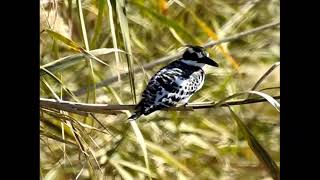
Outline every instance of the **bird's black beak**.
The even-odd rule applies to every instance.
[[[219,67],[218,63],[216,62],[212,59],[208,57],[204,57],[202,60],[204,63],[215,67]]]

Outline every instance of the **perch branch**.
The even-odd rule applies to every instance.
[[[83,115],[86,113],[92,113],[109,114],[113,114],[122,113],[123,110],[133,110],[135,106],[136,105],[122,105],[100,104],[95,104],[79,103],[67,101],[59,101],[52,99],[40,98],[40,107],[45,108],[52,108],[66,111],[78,114]],[[260,98],[256,98],[254,99],[250,99],[230,101],[224,103],[219,106],[216,105],[216,103],[209,102],[205,103],[191,103],[186,106],[174,107],[165,110],[168,111],[191,111],[195,109],[202,109],[222,107],[228,106],[239,105],[249,104],[263,102],[267,101],[266,99]],[[274,99],[280,99],[280,96],[273,96]]]
[[[277,27],[281,23],[278,21],[263,25],[256,28],[243,32],[234,35],[217,41],[211,41],[204,45],[205,48],[210,48],[214,46],[219,44],[228,42],[242,38],[242,37],[257,33],[268,29]],[[141,67],[137,67],[132,70],[136,73],[140,73],[143,69],[145,70],[149,70],[156,66],[160,64],[167,63],[175,59],[179,58],[182,54],[182,52],[177,52],[177,53],[173,55],[167,56],[154,60],[150,63],[146,64],[141,68]],[[96,89],[100,88],[117,81],[119,76],[115,76],[104,80],[97,84],[96,85]],[[87,87],[80,89],[74,93],[76,96],[84,94],[87,90]],[[121,78],[123,78],[127,76],[128,76],[128,72],[127,72],[119,74]]]

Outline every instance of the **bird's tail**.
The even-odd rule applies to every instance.
[[[133,113],[132,114],[128,119],[130,121],[135,121],[136,120],[142,115],[140,111],[136,111]]]

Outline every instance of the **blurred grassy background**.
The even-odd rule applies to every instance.
[[[87,51],[109,47],[110,52],[106,49],[98,56],[106,65],[90,58],[78,58],[72,63],[63,63],[56,69],[51,70],[52,75],[40,75],[40,97],[92,103],[131,104],[140,99],[140,95],[151,76],[165,64],[158,65],[138,73],[132,71],[133,67],[141,67],[159,58],[177,53],[184,44],[195,44],[202,45],[212,40],[221,39],[228,36],[279,20],[279,0],[155,0],[151,1],[133,0],[82,0],[40,0],[40,66],[45,67],[59,59],[80,53],[74,46],[80,46]],[[187,112],[161,111],[139,119],[138,124],[147,145],[151,177],[157,179],[270,179],[270,175],[256,157],[227,108],[217,108],[215,109],[204,109]],[[41,108],[40,115],[40,143],[41,179],[144,179],[148,177],[143,154],[131,129],[124,135],[128,126],[126,113],[114,115],[94,114],[95,118],[111,131],[113,135],[103,132],[104,128],[91,116],[86,117],[56,110]],[[209,49],[210,55],[220,64],[219,68],[205,67],[207,76],[203,88],[192,97],[190,102],[199,102],[217,101],[235,93],[249,90],[268,69],[280,59],[279,46],[279,28],[273,28]],[[246,125],[275,162],[280,166],[279,148],[279,113],[267,102],[246,105],[234,106],[233,110]],[[257,89],[271,88],[261,92],[272,95],[280,95],[280,84],[279,69],[277,68],[263,82]],[[117,76],[116,82],[100,84],[105,80]],[[76,45],[62,40],[62,36],[73,41]],[[114,49],[120,49],[128,53],[115,53]],[[129,75],[120,78],[120,74],[129,71]],[[57,34],[48,33],[48,29]],[[247,96],[243,96],[235,99],[242,99]]]

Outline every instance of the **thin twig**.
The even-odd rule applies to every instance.
[[[100,104],[96,104],[78,103],[67,101],[57,101],[53,99],[40,98],[40,107],[45,108],[52,108],[71,112],[79,114],[88,113],[112,114],[123,113],[122,111],[125,110],[133,110],[135,106],[136,105],[120,105]],[[198,103],[192,103],[186,106],[174,107],[167,109],[164,110],[167,111],[191,111],[195,109],[202,109],[222,107],[236,105],[252,104],[253,103],[265,102],[268,100],[261,98],[256,98],[254,99],[250,99],[231,101],[226,102],[219,105],[218,107],[216,103],[209,102],[207,103],[196,104]],[[274,99],[280,99],[280,96],[273,96]]]
[[[222,39],[218,41],[213,41],[208,43],[203,46],[206,48],[210,48],[218,44],[224,43],[239,39],[240,38],[249,35],[257,33],[268,29],[278,27],[276,26],[280,25],[280,21],[278,21],[264,25],[258,27],[244,32],[239,33],[229,37]]]
[[[228,42],[242,38],[242,37],[257,33],[268,29],[277,27],[281,23],[278,21],[271,23],[243,32],[234,35],[217,41],[212,41],[204,45],[203,47],[208,48],[210,48],[214,46],[219,44]],[[145,70],[149,70],[156,66],[160,64],[167,63],[175,59],[179,58],[182,54],[184,52],[176,52],[178,53],[168,56],[167,56],[154,60],[147,64],[141,67],[137,67],[132,70],[136,73],[140,73],[143,69]],[[100,83],[96,84],[96,89],[100,88],[117,81],[118,77],[119,76],[116,76],[109,78],[100,82]],[[82,88],[75,92],[74,94],[78,96],[84,94],[87,90],[87,86],[86,88]],[[128,72],[126,72],[120,74],[120,78],[124,78],[124,77],[128,76]]]

